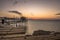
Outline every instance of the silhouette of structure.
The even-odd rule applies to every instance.
[[[20,20],[22,24],[22,26],[25,25],[26,27],[27,21],[28,21],[26,17],[22,16],[21,16]]]
[[[20,19],[22,23],[27,22],[27,21],[26,17],[22,16]]]
[[[6,23],[6,17],[2,17],[1,22],[2,24]]]
[[[24,24],[26,27],[27,22],[27,18],[22,15],[23,14],[17,11],[12,10],[14,11],[9,11],[9,12],[17,14],[21,16],[20,21],[22,23],[22,27]],[[16,26],[17,26],[17,25],[16,24]]]
[[[5,20],[3,18],[2,20],[2,24],[4,24]]]
[[[16,27],[18,27],[18,25],[24,29],[25,33],[27,32],[27,23],[28,21],[26,17],[24,16],[23,15],[23,14],[17,11],[16,11],[12,10],[14,11],[10,11],[8,12],[14,13],[19,15],[20,17],[18,21],[16,19]],[[20,24],[18,24],[19,21]]]

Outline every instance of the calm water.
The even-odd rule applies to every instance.
[[[60,33],[60,21],[46,21],[34,20],[29,20],[28,23],[28,32],[29,34],[34,33],[32,32],[36,30],[40,30],[53,31],[59,31]]]

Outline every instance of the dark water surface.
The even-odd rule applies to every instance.
[[[52,31],[56,31],[60,32],[60,21],[46,21],[34,20],[29,20],[28,23],[28,32],[29,34],[33,33],[33,31],[37,30],[41,30]]]

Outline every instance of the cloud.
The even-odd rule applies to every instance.
[[[58,15],[60,15],[60,13],[55,14]]]
[[[17,11],[9,11],[7,12],[15,13],[16,14],[21,15],[23,14]]]

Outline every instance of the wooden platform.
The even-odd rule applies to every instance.
[[[15,38],[13,39],[18,38],[18,40],[20,36],[21,37],[23,38],[25,35],[26,31],[25,27],[20,26],[18,27],[12,27],[10,24],[9,26],[5,24],[6,25],[1,25],[0,23],[0,40],[5,39],[3,40],[7,39],[6,40],[10,38]]]

